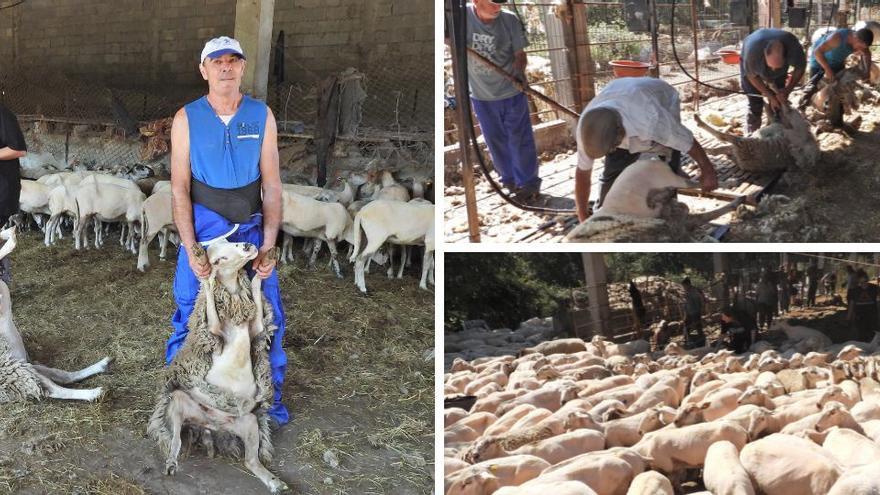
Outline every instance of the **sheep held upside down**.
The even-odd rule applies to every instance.
[[[258,250],[253,244],[221,241],[207,247],[207,257],[212,266],[211,275],[203,282],[188,324],[190,330],[182,347],[167,370],[165,385],[148,425],[147,433],[160,443],[166,456],[166,474],[174,474],[178,468],[178,457],[184,441],[183,432],[187,428],[194,434],[185,436],[189,441],[201,440],[210,456],[218,453],[236,456],[240,455],[239,438],[244,446],[244,462],[247,468],[274,493],[286,490],[287,486],[263,466],[271,460],[272,449],[267,412],[273,401],[273,390],[267,344],[275,330],[271,306],[262,298],[261,279],[256,276],[249,282],[243,266],[257,256]]]

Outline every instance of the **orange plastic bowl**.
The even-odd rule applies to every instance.
[[[642,62],[625,60],[617,60],[609,62],[615,76],[616,77],[642,77],[647,75],[650,66],[647,64]]]
[[[735,50],[720,50],[716,53],[721,56],[723,62],[727,64],[734,65],[739,64],[740,60],[740,53]]]

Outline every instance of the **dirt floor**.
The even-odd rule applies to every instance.
[[[880,145],[880,112],[869,99],[854,113],[844,118],[848,122],[858,119],[855,132],[820,132],[818,139],[822,153],[816,167],[810,173],[787,171],[778,182],[768,188],[757,207],[740,207],[739,211],[721,220],[730,227],[721,240],[734,242],[880,242],[880,197],[874,193],[880,185],[880,174],[876,167],[876,155]],[[487,181],[478,171],[476,175],[476,192],[481,233],[484,241],[511,242],[559,242],[564,234],[576,224],[574,217],[548,215],[522,211],[509,206],[492,191]],[[543,195],[534,205],[568,210],[574,207],[573,197],[575,157],[573,148],[545,153],[540,157]],[[454,242],[467,242],[464,190],[457,176],[446,186],[447,209],[444,213],[446,239]],[[702,102],[700,113],[722,112],[732,126],[741,128],[745,118],[745,96],[736,95]],[[683,105],[682,117],[685,125],[695,130],[689,105]],[[689,198],[680,195],[679,200],[685,202],[694,211],[701,211]],[[734,181],[722,181],[721,189],[732,189],[738,186]],[[594,176],[593,200],[596,194],[598,177]],[[794,92],[790,101],[799,101],[800,93]],[[705,133],[698,130],[695,135],[704,141]],[[712,204],[704,202],[710,209],[723,203]],[[709,157],[717,164],[721,157]],[[695,235],[695,239],[708,237]]]
[[[33,361],[64,369],[79,369],[107,355],[115,358],[112,373],[88,379],[80,387],[102,386],[109,392],[96,403],[46,401],[6,404],[0,411],[0,493],[43,494],[134,494],[269,493],[238,461],[224,458],[208,459],[202,450],[181,456],[180,470],[173,478],[163,475],[164,462],[156,444],[144,434],[162,379],[164,344],[171,330],[173,262],[159,262],[153,251],[153,268],[144,275],[136,270],[136,258],[110,239],[102,250],[74,251],[68,236],[53,248],[45,248],[36,233],[24,233],[12,256],[14,278],[12,288],[14,318]],[[396,281],[375,274],[366,276],[370,295],[360,296],[347,269],[346,278],[338,281],[322,264],[315,273],[302,268],[302,256],[296,264],[280,267],[287,322],[285,341],[289,362],[283,397],[293,416],[292,422],[274,434],[275,458],[268,467],[290,486],[292,493],[326,494],[359,493],[392,494],[428,494],[433,486],[433,294],[419,289],[413,274]]]

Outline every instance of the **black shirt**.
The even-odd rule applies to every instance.
[[[728,332],[734,328],[742,328],[749,332],[757,329],[757,324],[754,318],[746,312],[738,309],[734,308],[731,315],[732,321],[728,323],[722,322],[721,327],[722,332]]]
[[[865,287],[857,286],[853,288],[850,300],[857,312],[872,312],[877,311],[878,292],[880,288],[876,285],[868,283]]]
[[[5,222],[6,218],[18,210],[20,186],[20,165],[19,158],[9,160],[0,160],[0,223]],[[0,149],[7,147],[17,151],[27,151],[24,137],[15,115],[4,106],[0,105]]]
[[[27,149],[24,137],[15,115],[3,105],[0,105],[0,148],[8,147],[17,151],[27,151]],[[10,160],[0,160],[0,169],[4,172],[8,170],[8,167],[15,167],[16,171],[21,166],[18,158]]]

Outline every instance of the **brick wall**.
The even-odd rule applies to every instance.
[[[0,56],[5,63],[22,68],[53,69],[75,76],[87,75],[110,84],[126,86],[150,86],[158,84],[198,85],[201,80],[194,65],[205,39],[222,34],[232,34],[236,0],[28,0],[21,5],[0,11]],[[285,30],[288,63],[285,71],[289,80],[312,79],[353,65],[365,72],[372,66],[394,63],[404,75],[408,68],[428,74],[433,66],[433,2],[426,0],[276,0],[273,44],[280,30]]]

